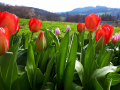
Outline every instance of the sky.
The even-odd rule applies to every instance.
[[[119,0],[0,0],[1,3],[9,4],[15,6],[13,5],[24,6],[33,7],[45,10],[52,12],[63,12],[70,11],[76,8],[84,7],[89,6],[94,6],[94,7],[98,5],[101,6],[105,6],[113,8],[120,8],[120,5]]]

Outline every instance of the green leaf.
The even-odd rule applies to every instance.
[[[43,60],[42,58],[40,70],[44,73],[45,71],[45,67],[46,69],[47,61],[50,53],[49,49],[50,51],[49,47],[45,52],[44,55]]]
[[[111,85],[112,81],[112,79],[110,79],[108,83],[108,87],[107,90],[110,90]]]
[[[17,65],[18,73],[18,75],[21,75],[25,73],[26,71],[25,70],[25,66],[19,65]]]
[[[44,90],[45,86],[46,83],[49,78],[52,67],[57,53],[55,53],[55,54],[49,62],[47,66],[47,67],[45,75],[44,81],[40,90]]]
[[[107,75],[107,79],[110,80],[108,79],[112,79],[112,81],[111,86],[112,86],[116,85],[120,83],[120,74],[117,74],[111,73]]]
[[[96,69],[91,76],[91,79],[95,78],[99,78],[104,76],[110,72],[114,72],[117,68],[117,66],[108,66],[98,69]]]
[[[46,85],[45,90],[54,90],[54,84],[50,82],[47,82]]]
[[[98,57],[97,57],[96,61],[100,68],[102,62],[106,55],[106,45],[103,45],[103,46]]]
[[[32,90],[28,79],[27,73],[25,73],[19,77],[20,89],[21,90]]]
[[[27,61],[26,68],[29,82],[30,82],[31,87],[33,87],[33,83],[34,71],[35,66],[34,55],[32,47],[32,45],[30,44],[28,49],[27,56]]]
[[[0,56],[0,61],[1,75],[4,82],[5,83],[7,76],[7,71],[9,66],[10,60],[10,59],[13,54],[12,52],[6,52],[4,55]]]
[[[112,58],[113,51],[109,51],[103,60],[101,64],[101,68],[102,67],[109,65]]]
[[[37,68],[36,81],[36,83],[40,85],[41,84],[43,84],[44,79],[44,75],[42,73],[39,68]]]
[[[45,30],[44,34],[46,41],[48,47],[51,43],[52,41],[52,38],[49,32],[47,31],[49,30]]]
[[[27,58],[27,51],[29,50],[26,49],[22,49],[24,50],[19,51],[17,58],[17,65],[21,65],[26,66]]]
[[[1,70],[0,73],[0,90],[5,90],[5,85],[3,79],[1,75]]]
[[[19,79],[18,77],[12,84],[11,90],[20,90],[20,86]]]
[[[13,52],[15,48],[17,45],[17,43],[14,44],[14,45],[9,48],[8,52]]]
[[[95,89],[96,90],[104,90],[97,80],[98,79],[94,78],[93,85]]]
[[[6,87],[6,90],[11,90],[11,86],[13,81],[16,79],[17,79],[18,76],[17,71],[17,67],[16,63],[18,51],[19,43],[20,45],[20,39],[18,43],[17,44],[17,45],[14,50],[12,57],[11,57],[8,69],[7,74],[7,78],[5,83]]]
[[[72,86],[71,90],[82,90],[82,87],[78,85],[73,82],[72,85]]]
[[[81,52],[80,61],[83,66],[84,66],[85,56],[85,49],[83,48],[81,48]]]
[[[76,59],[75,68],[75,69],[77,72],[81,81],[82,83],[83,81],[84,69],[82,64],[78,61]]]
[[[83,64],[84,68],[84,76],[83,81],[83,85],[84,87],[85,83],[87,83],[89,79],[92,72],[93,72],[93,68],[92,67],[94,66],[91,66],[96,64],[94,64],[95,56],[95,50],[94,46],[92,42],[92,40],[91,38],[87,47],[87,49],[85,55],[84,66]]]
[[[69,29],[63,38],[60,45],[59,54],[58,52],[59,56],[59,60],[57,62],[57,76],[59,88],[60,89],[63,78],[65,66],[67,56],[69,41],[70,35],[70,31]]]
[[[76,56],[77,48],[77,38],[75,34],[74,34],[71,41],[70,50],[67,63],[65,70],[64,79],[64,90],[71,90],[71,87],[73,79],[75,67]]]
[[[26,34],[25,39],[23,45],[24,49],[28,49],[28,42],[29,36],[30,35]]]

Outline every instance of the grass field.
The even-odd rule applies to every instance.
[[[66,32],[66,26],[69,25],[70,25],[71,29],[70,33],[73,34],[75,32],[77,32],[77,23],[63,22],[48,21],[42,21],[42,26],[40,31],[38,32],[33,34],[35,35],[33,37],[37,36],[40,32],[41,31],[44,31],[46,29],[44,28],[49,29],[51,27],[53,32],[55,32],[55,30],[58,26],[59,30],[60,28],[61,34],[60,36],[63,37]],[[20,31],[19,31],[18,35],[21,35],[23,33],[27,34],[28,33],[32,34],[31,33],[29,29],[29,24],[28,26],[29,19],[24,19],[20,18],[19,20],[19,24],[21,25]],[[116,33],[120,33],[120,27],[114,27],[114,31],[113,35]],[[85,34],[86,36],[88,32],[86,28],[85,29]],[[99,26],[98,29],[100,26],[99,24]]]

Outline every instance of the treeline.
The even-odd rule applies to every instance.
[[[20,6],[13,6],[8,4],[0,3],[0,10],[1,12],[6,11],[7,11],[16,15],[21,18],[25,18],[28,19],[34,17],[38,19],[41,19],[39,15],[35,10],[30,7]]]
[[[102,15],[101,18],[102,21],[117,21],[117,17],[115,16],[113,16],[109,14],[106,13]]]
[[[84,23],[85,21],[85,19],[86,15],[74,15],[70,16],[68,15],[64,21],[67,22],[77,22],[78,23],[79,22]]]
[[[60,21],[60,16],[57,14],[48,12],[48,11],[43,10],[30,7],[22,6],[13,6],[8,4],[0,3],[0,11],[2,12],[6,11],[10,13],[12,13],[16,15],[21,18],[24,18],[29,19],[35,17],[37,19],[43,20],[54,21]]]
[[[67,22],[77,22],[78,23],[79,22],[84,23],[85,21],[85,19],[87,15],[71,15],[73,16],[68,15],[65,19],[64,21]],[[120,16],[119,14],[116,18],[116,16],[113,16],[109,14],[104,13],[106,14],[101,15],[100,18],[101,16],[101,21],[117,21],[118,17],[120,20]]]

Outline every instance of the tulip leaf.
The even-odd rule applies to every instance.
[[[18,75],[23,75],[26,71],[25,70],[25,66],[19,65],[17,65],[18,73]]]
[[[17,45],[17,43],[14,44],[14,45],[9,48],[8,52],[13,52],[15,48]]]
[[[45,85],[47,81],[49,78],[52,67],[56,56],[58,52],[57,51],[49,62],[48,61],[47,68],[45,74],[45,76],[44,81],[40,90],[44,90]]]
[[[33,80],[34,74],[35,64],[34,55],[31,43],[28,48],[27,57],[26,69],[27,71],[28,79],[32,89],[33,86]]]
[[[40,70],[40,69],[37,68],[36,80],[36,84],[40,84],[39,85],[41,84],[41,86],[44,80],[44,76]]]
[[[11,90],[20,90],[20,86],[19,79],[18,77],[12,84]]]
[[[112,57],[113,51],[109,51],[103,60],[101,64],[101,68],[102,67],[109,65]]]
[[[70,90],[82,90],[82,87],[78,85],[73,82],[72,85],[72,89]]]
[[[44,74],[45,70],[47,63],[48,58],[50,53],[50,49],[48,48],[45,52],[43,58],[41,62],[40,70],[41,70]]]
[[[17,65],[21,65],[26,66],[27,58],[27,51],[29,50],[26,49],[22,49],[24,50],[19,51],[17,58]]]
[[[81,52],[80,61],[83,66],[84,66],[85,56],[85,49],[83,48],[81,48]]]
[[[5,90],[5,85],[3,79],[1,75],[1,70],[0,73],[0,90]]]
[[[52,41],[52,37],[48,34],[51,34],[47,31],[49,30],[45,30],[44,35],[46,40],[47,46],[51,46],[50,45]]]
[[[6,87],[6,90],[11,90],[11,86],[13,81],[16,79],[17,79],[18,76],[17,71],[17,67],[16,63],[18,51],[18,48],[21,40],[19,38],[19,42],[18,42],[16,47],[15,48],[12,56],[10,60],[7,72],[7,78],[5,83]]]
[[[100,53],[96,60],[96,61],[100,68],[102,62],[106,55],[106,45],[103,45],[102,50],[101,48]]]
[[[104,90],[97,80],[98,79],[94,78],[93,85],[95,89],[96,90]]]
[[[107,75],[107,79],[112,79],[112,81],[111,86],[112,86],[116,85],[120,83],[120,74],[117,74],[111,73]]]
[[[12,52],[6,52],[4,55],[0,56],[0,61],[1,75],[2,76],[4,83],[5,83],[7,76],[7,71],[9,66],[10,60],[9,60],[13,54]]]
[[[60,86],[58,86],[60,90],[63,78],[64,72],[66,61],[68,49],[69,41],[70,35],[70,31],[69,29],[63,38],[60,45],[59,54],[58,52],[59,56],[59,60],[57,60],[57,73],[58,85]]]
[[[26,34],[23,44],[24,49],[28,49],[28,42],[29,36],[30,35]]]
[[[72,83],[74,74],[75,66],[76,57],[77,47],[77,39],[76,34],[74,34],[71,41],[70,50],[68,58],[67,63],[65,70],[64,77],[64,90],[70,90],[71,88]]]
[[[76,60],[75,67],[75,69],[77,72],[81,81],[82,82],[83,82],[82,79],[83,81],[84,70],[83,66],[80,62]]]
[[[110,72],[114,72],[117,68],[117,66],[105,66],[105,67],[98,69],[95,70],[91,76],[91,79],[95,78],[99,78],[104,76]]]
[[[20,75],[19,80],[20,86],[20,90],[31,90],[31,88],[28,78],[27,73],[22,74],[24,75]]]
[[[84,68],[84,78],[83,79],[84,83],[83,84],[87,83],[89,79],[91,74],[93,71],[92,72],[93,68],[92,69],[93,65],[96,65],[94,64],[95,56],[95,50],[94,46],[92,42],[92,40],[91,38],[87,47],[87,49],[85,55],[84,66],[83,64]]]

